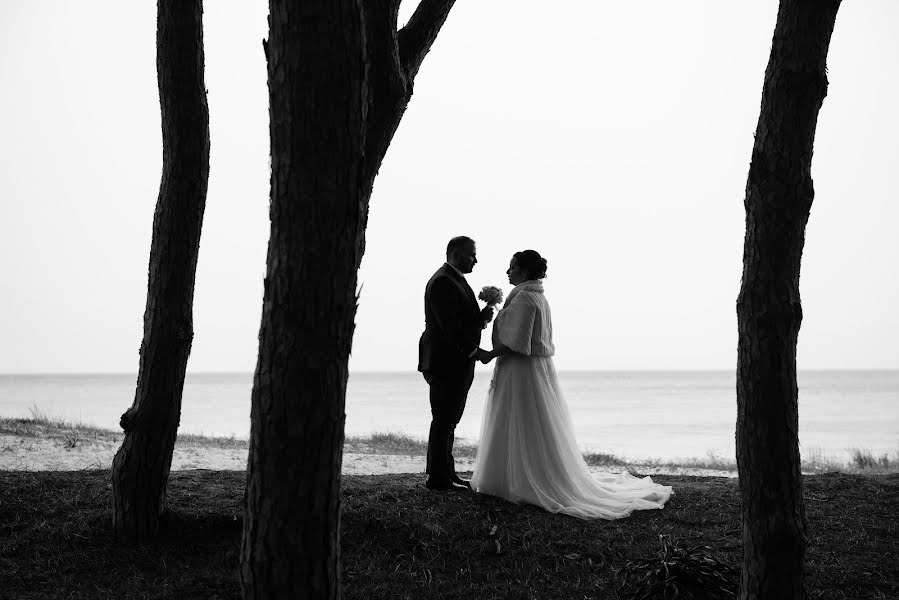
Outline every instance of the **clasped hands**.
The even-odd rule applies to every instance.
[[[478,348],[475,358],[484,364],[487,364],[497,356],[494,351],[489,351]]]
[[[518,354],[503,344],[499,342],[492,350],[488,351],[478,348],[475,358],[485,364],[489,363],[493,359],[506,354]]]

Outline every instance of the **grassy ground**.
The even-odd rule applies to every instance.
[[[739,501],[736,479],[656,475],[655,480],[674,486],[676,494],[663,511],[638,512],[621,521],[582,521],[471,493],[430,493],[417,475],[384,475],[344,478],[343,575],[345,598],[372,600],[383,598],[572,598],[628,598],[640,590],[638,580],[659,565],[660,534],[681,549],[708,545],[698,553],[706,567],[681,560],[679,564],[722,576],[724,589],[736,590],[740,543]],[[161,538],[146,547],[125,547],[112,536],[109,520],[110,492],[108,471],[56,472],[0,472],[0,598],[38,599],[239,598],[237,571],[242,523],[243,471],[186,471],[171,473],[168,514]],[[805,478],[809,522],[808,587],[810,598],[899,598],[899,475],[826,474]],[[707,597],[728,598],[719,588]]]

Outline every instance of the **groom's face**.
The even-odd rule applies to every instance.
[[[476,252],[476,248],[474,243],[470,243],[463,246],[459,251],[457,255],[457,268],[463,273],[471,273],[475,264],[477,263]]]

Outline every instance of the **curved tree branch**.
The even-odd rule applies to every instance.
[[[414,79],[426,55],[433,44],[451,9],[454,4],[455,0],[421,0],[418,6],[407,24],[399,32],[399,55],[406,78],[411,83]]]
[[[384,93],[395,95],[405,93],[405,74],[400,61],[398,46],[397,24],[400,0],[367,0],[362,4],[366,30],[366,49],[369,61],[368,76],[370,86],[377,97]]]
[[[366,154],[369,160],[376,159],[378,164],[386,151],[383,141],[384,124],[401,115],[411,95],[411,86],[407,86],[407,80],[400,61],[397,31],[399,0],[366,0],[363,4],[364,17],[366,26],[366,50],[368,57],[368,106],[366,140]]]
[[[423,60],[437,36],[455,0],[422,0],[406,26],[397,31],[400,0],[365,0],[362,4],[366,26],[366,50],[368,57],[368,89],[365,150],[365,167],[363,175],[363,184],[370,193],[374,179],[411,97],[414,79]]]

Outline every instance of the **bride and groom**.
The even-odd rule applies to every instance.
[[[432,417],[428,443],[426,487],[433,490],[465,489],[500,497],[514,502],[534,504],[554,513],[562,513],[585,519],[595,518],[614,519],[628,516],[634,510],[662,508],[672,493],[671,487],[656,484],[649,477],[637,478],[628,473],[591,475],[576,443],[572,422],[554,369],[551,315],[542,284],[548,262],[532,249],[514,253],[506,273],[513,288],[494,321],[491,351],[480,348],[481,332],[494,317],[492,305],[481,309],[464,276],[477,264],[475,241],[459,235],[448,242],[445,264],[430,278],[425,290],[425,330],[420,339],[418,366],[429,386]],[[473,379],[476,360],[486,364],[497,359],[483,414],[479,445],[471,482],[462,479],[456,474],[452,450],[455,428],[461,418]]]

